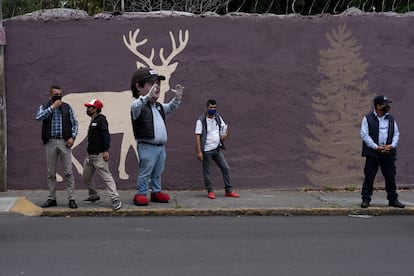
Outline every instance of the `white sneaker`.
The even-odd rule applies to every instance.
[[[118,199],[117,199],[112,202],[113,206],[114,211],[115,210],[119,210],[122,206],[122,202]]]

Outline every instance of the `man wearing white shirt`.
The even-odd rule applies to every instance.
[[[216,113],[217,105],[216,101],[213,99],[207,100],[207,111],[198,118],[196,122],[195,134],[196,140],[196,147],[197,157],[203,164],[203,172],[204,184],[207,191],[209,199],[215,199],[215,195],[210,178],[210,161],[213,160],[220,169],[223,176],[225,192],[225,196],[230,197],[237,198],[241,196],[233,191],[230,181],[230,177],[229,173],[230,169],[222,151],[224,148],[223,141],[227,138],[229,134],[227,126],[221,116]]]
[[[363,142],[362,149],[362,156],[366,157],[364,172],[365,177],[361,191],[362,199],[361,208],[368,208],[370,203],[373,190],[374,182],[379,166],[384,177],[388,202],[391,207],[403,208],[406,206],[400,202],[399,203],[395,180],[396,170],[395,164],[396,156],[396,149],[400,135],[397,124],[393,116],[389,114],[391,101],[386,96],[382,95],[374,98],[374,110],[366,115],[362,120],[360,136]]]

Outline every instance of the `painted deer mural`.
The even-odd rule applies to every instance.
[[[132,95],[130,90],[126,91],[116,92],[108,91],[94,92],[70,93],[64,96],[63,100],[71,105],[79,122],[79,131],[78,136],[74,143],[73,148],[79,145],[87,136],[90,119],[86,114],[84,104],[92,99],[97,98],[103,101],[104,107],[104,113],[108,121],[110,134],[123,134],[120,152],[120,157],[118,169],[120,179],[130,179],[125,169],[126,158],[130,147],[132,147],[138,159],[138,155],[135,145],[136,144],[130,123],[130,105],[132,101]],[[172,47],[171,52],[166,58],[164,55],[164,48],[160,48],[159,53],[159,57],[161,61],[160,65],[154,64],[154,48],[152,48],[149,58],[140,52],[139,47],[147,43],[147,38],[137,41],[137,39],[140,29],[136,29],[135,32],[129,31],[129,37],[123,36],[123,41],[126,47],[140,59],[136,62],[137,68],[146,67],[154,69],[161,75],[165,76],[166,79],[161,87],[161,94],[158,101],[164,103],[165,93],[170,90],[170,80],[178,65],[178,62],[171,63],[175,57],[185,49],[189,40],[189,30],[184,31],[179,30],[178,37],[178,46],[172,31],[169,31]],[[72,155],[73,164],[77,171],[81,174],[83,170],[80,162]],[[58,175],[59,180],[63,179]]]

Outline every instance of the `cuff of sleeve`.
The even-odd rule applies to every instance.
[[[145,96],[141,96],[140,98],[141,102],[145,104],[146,103],[148,102],[149,98],[146,94]]]

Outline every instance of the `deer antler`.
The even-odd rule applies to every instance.
[[[179,33],[179,47],[177,48],[176,42],[174,37],[171,31],[169,33],[171,40],[172,46],[172,50],[170,55],[166,58],[164,56],[164,48],[160,48],[160,58],[162,62],[163,65],[168,65],[174,57],[180,53],[186,46],[188,42],[189,38],[189,33],[187,29],[185,32],[185,36],[183,40],[182,30],[180,30]]]
[[[140,31],[140,29],[136,29],[136,30],[133,34],[132,31],[129,31],[129,42],[123,34],[123,39],[124,43],[128,49],[141,59],[147,64],[149,65],[153,65],[154,52],[154,48],[152,48],[150,57],[149,58],[140,53],[137,49],[139,46],[143,45],[149,40],[145,39],[141,40],[143,41],[138,42],[136,41],[138,35]]]
[[[137,48],[145,43],[149,40],[145,39],[137,43],[137,39],[140,29],[136,29],[135,32],[129,31],[129,42],[124,34],[123,39],[124,43],[129,50],[142,60],[145,64],[137,62],[137,67],[143,66],[144,68],[146,63],[147,67],[161,67],[157,66],[153,63],[154,55],[154,48],[151,49],[151,54],[149,58],[140,53]],[[171,39],[172,49],[171,53],[168,57],[164,57],[164,48],[161,48],[159,52],[160,59],[162,62],[162,66],[169,65],[173,58],[181,52],[186,46],[188,42],[189,38],[189,32],[187,29],[185,32],[184,39],[182,30],[180,30],[178,40],[179,45],[177,48],[177,44],[173,34],[170,30],[169,34]]]

